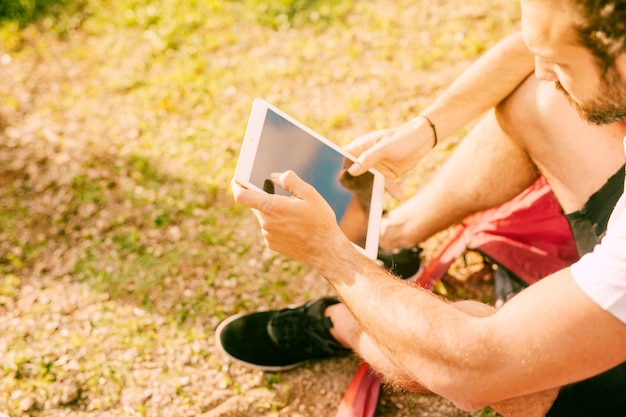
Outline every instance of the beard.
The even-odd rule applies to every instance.
[[[567,91],[563,87],[559,81],[554,82],[556,89],[564,95],[568,101],[576,110],[581,118],[593,124],[600,125],[618,122],[626,119],[626,85],[615,68],[609,68],[602,76],[600,86],[594,97],[583,103],[575,101]]]

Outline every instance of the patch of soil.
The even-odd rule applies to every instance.
[[[313,269],[264,250],[254,218],[235,211],[227,183],[212,187],[181,175],[188,160],[204,163],[208,174],[230,178],[227,163],[235,158],[235,147],[219,137],[200,150],[186,143],[189,126],[205,127],[204,113],[177,114],[168,94],[148,108],[137,105],[148,88],[141,83],[125,83],[136,68],[151,69],[155,33],[125,32],[100,44],[87,30],[61,39],[42,33],[29,33],[18,60],[9,58],[12,51],[0,51],[0,181],[0,416],[79,416],[332,417],[360,361],[350,356],[307,364],[293,371],[277,374],[258,372],[229,362],[214,346],[214,329],[229,314],[302,302],[332,292]],[[344,107],[341,111],[358,113],[365,100],[377,110],[368,115],[338,115],[340,133],[350,138],[367,132],[375,123],[397,124],[433,99],[470,61],[465,59],[452,60],[443,55],[438,68],[413,70],[420,57],[410,42],[387,46],[387,55],[376,56],[378,39],[356,30],[340,40],[347,50],[352,38],[362,37],[374,46],[353,51],[355,63],[339,48],[328,48],[346,68],[334,74],[337,63],[332,56],[308,77],[296,78],[276,96],[292,100],[294,113],[310,108],[314,117],[333,119],[326,106]],[[456,19],[487,20],[487,12],[476,12],[471,3],[455,1],[417,3],[376,1],[371,4],[384,16],[401,20],[402,28],[413,41],[425,39],[437,46],[450,37],[463,38],[463,28],[435,39],[416,23],[424,7],[433,26],[454,9]],[[384,387],[378,417],[471,417],[440,397],[399,392]],[[439,292],[450,298],[494,299],[489,265],[469,253],[444,278]],[[452,139],[424,161],[405,185],[423,183],[447,156],[456,139]],[[264,39],[246,39],[239,53],[255,46],[259,55],[272,55]],[[293,32],[278,33],[266,42],[276,47],[294,40]],[[246,115],[223,105],[224,117],[231,124],[242,122]],[[154,142],[143,148],[137,142],[149,127],[158,131]],[[480,9],[509,11],[509,1],[495,0]],[[240,91],[232,108],[248,110],[250,100]],[[299,102],[296,92],[305,85],[315,93]],[[214,53],[229,64],[229,52],[209,51],[209,65]],[[366,72],[348,83],[343,74],[361,70]],[[112,285],[110,277],[120,275],[128,280]],[[335,85],[314,78],[321,75],[333,78]],[[342,89],[336,100],[328,100],[340,85]],[[157,84],[153,89],[163,92],[171,87]],[[207,136],[221,129],[210,125]],[[134,53],[120,57],[127,47]]]

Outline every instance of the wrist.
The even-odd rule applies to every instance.
[[[420,117],[424,119],[429,125],[431,129],[433,136],[434,139],[432,147],[433,149],[438,143],[438,137],[437,133],[436,126],[433,122],[430,117],[424,114],[421,114],[417,116]]]
[[[345,239],[340,239],[334,245],[327,242],[326,247],[330,250],[326,250],[324,257],[317,257],[312,263],[319,272],[323,276],[333,285],[338,281],[342,280],[352,273],[355,267],[363,258],[368,259],[367,257],[359,252],[349,240]]]

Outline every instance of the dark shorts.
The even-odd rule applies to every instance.
[[[586,380],[563,387],[549,412],[548,417],[583,417],[595,416],[610,417],[617,416],[621,417],[626,416],[626,362],[608,371]],[[624,190],[625,169],[621,168],[600,190],[593,194],[581,210],[567,215],[578,250],[581,255],[590,252],[600,240],[606,231],[608,220],[614,207]]]

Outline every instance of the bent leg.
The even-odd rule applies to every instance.
[[[414,196],[389,213],[383,227],[380,244],[383,249],[411,247],[465,218],[469,214],[499,205],[509,200],[530,185],[540,174],[545,176],[565,212],[569,213],[580,209],[594,192],[600,189],[607,181],[626,161],[622,146],[623,128],[618,124],[599,126],[591,125],[582,120],[552,83],[537,80],[532,74],[508,97],[478,123],[460,144],[435,177]]]
[[[485,116],[467,135],[429,183],[424,186],[416,195],[389,212],[385,220],[381,236],[380,246],[387,250],[404,247],[412,247],[475,212],[500,205],[514,197],[534,182],[538,176],[536,169],[524,150],[504,134],[497,121],[493,111]]]

